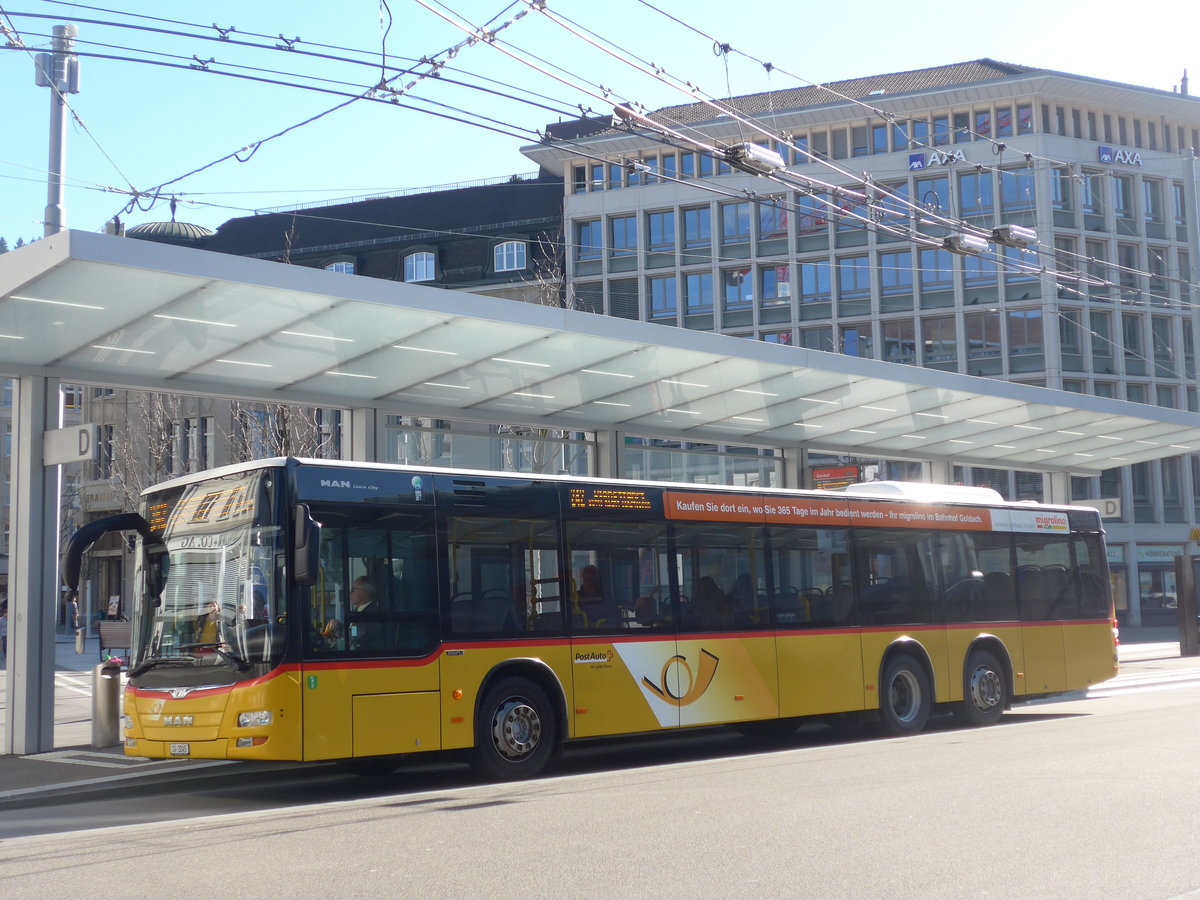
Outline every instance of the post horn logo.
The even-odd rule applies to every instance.
[[[705,692],[714,678],[720,659],[703,648],[699,650],[700,656],[698,674],[694,674],[685,656],[679,655],[672,656],[664,664],[660,677],[660,684],[656,684],[643,675],[642,683],[661,699],[670,704],[679,707],[687,706],[697,701]],[[668,676],[672,667],[677,665],[686,673],[686,688],[680,693],[676,693],[669,684]]]

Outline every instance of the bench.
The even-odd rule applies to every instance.
[[[99,634],[99,653],[101,662],[105,660],[107,651],[118,650],[124,651],[123,655],[128,656],[131,649],[132,637],[132,623],[127,621],[112,621],[102,620],[97,622]]]

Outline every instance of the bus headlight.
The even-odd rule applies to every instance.
[[[238,728],[269,726],[273,719],[271,711],[267,710],[258,710],[260,711],[243,712],[238,714]]]

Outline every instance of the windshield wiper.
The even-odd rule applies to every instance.
[[[185,665],[195,665],[196,661],[194,657],[186,656],[171,656],[167,657],[158,657],[147,660],[139,664],[128,671],[127,677],[136,677],[156,666],[166,664]]]
[[[186,650],[200,648],[207,648],[212,650],[226,660],[233,663],[238,667],[239,671],[245,671],[250,668],[250,664],[245,660],[234,653],[224,649],[216,642],[210,643],[196,643],[179,646],[179,650]]]

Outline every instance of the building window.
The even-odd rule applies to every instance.
[[[1143,213],[1145,221],[1149,223],[1160,223],[1164,222],[1162,198],[1162,182],[1145,178],[1142,182],[1143,194]]]
[[[835,352],[832,329],[825,327],[801,329],[799,346],[809,349],[827,352]]]
[[[758,203],[759,239],[763,240],[786,237],[788,213],[786,204],[782,197],[774,197],[767,201]]]
[[[825,234],[829,215],[827,206],[821,194],[815,193],[801,196],[798,201],[797,234],[803,236],[808,235]]]
[[[1071,193],[1071,175],[1070,170],[1064,167],[1058,167],[1051,172],[1052,196],[1052,208],[1058,210],[1072,210]]]
[[[965,316],[965,325],[968,362],[972,360],[999,358],[1002,354],[999,314],[994,312],[970,313]]]
[[[1132,180],[1127,176],[1114,176],[1112,180],[1113,192],[1113,206],[1117,218],[1126,219],[1132,219],[1134,214],[1133,207]]]
[[[599,259],[601,255],[603,238],[600,220],[595,220],[575,222],[575,251],[577,260],[590,260]]]
[[[949,316],[923,319],[921,324],[923,351],[923,364],[927,367],[952,371],[957,368],[957,338],[954,317]]]
[[[888,129],[886,125],[880,124],[876,124],[871,126],[871,152],[875,154],[883,154],[889,152],[888,139]]]
[[[1041,354],[1044,350],[1044,340],[1042,324],[1042,310],[1029,310],[1009,311],[1007,315],[1009,350],[1010,356],[1033,354]]]
[[[337,260],[324,266],[324,270],[337,273],[346,274],[355,274],[355,263],[351,260]]]
[[[661,276],[648,278],[648,291],[650,302],[650,319],[675,318],[677,307],[677,280],[675,276]]]
[[[409,283],[435,280],[436,260],[434,252],[423,251],[406,255],[404,262],[404,280]]]
[[[1103,214],[1102,197],[1102,183],[1103,173],[1084,171],[1082,174],[1080,196],[1080,201],[1083,212],[1090,215],[1099,215]]]
[[[1002,137],[1013,136],[1013,120],[1011,107],[1006,106],[996,108],[995,124],[996,126],[996,137]]]
[[[800,263],[801,301],[806,302],[827,301],[831,300],[831,267],[828,260]]]
[[[526,244],[522,241],[507,241],[494,246],[494,270],[500,272],[523,270],[526,266]]]
[[[750,204],[746,202],[721,204],[722,230],[722,241],[725,244],[750,242],[751,220]]]
[[[1035,204],[1034,171],[1028,168],[1001,170],[1000,179],[1003,208],[1006,211],[1033,209]]]
[[[841,330],[840,352],[845,355],[867,358],[873,358],[872,327],[868,324],[843,326]]]
[[[682,209],[684,232],[684,248],[708,247],[711,243],[711,211],[709,205]]]
[[[871,287],[871,272],[870,261],[867,256],[841,257],[837,262],[839,278],[839,309],[842,315],[866,314],[870,313],[869,302]],[[860,303],[853,301],[866,301]]]
[[[1034,130],[1033,108],[1031,104],[1024,104],[1017,107],[1017,126],[1019,134],[1032,134]]]
[[[711,312],[713,307],[713,277],[711,272],[706,272],[689,273],[684,276],[684,300],[686,313]]]
[[[610,257],[629,257],[635,255],[637,251],[637,216],[631,215],[627,216],[617,216],[609,218],[610,244]]]
[[[950,210],[949,180],[947,176],[942,175],[917,180],[915,198],[925,209],[933,211]]]
[[[994,207],[992,174],[990,170],[982,169],[978,171],[959,174],[959,190],[960,214],[966,216],[991,215]]]
[[[879,255],[881,285],[881,292],[886,295],[911,294],[913,289],[913,264],[911,251],[906,250],[897,252],[883,253]]]
[[[790,296],[790,268],[787,264],[776,266],[764,266],[759,268],[759,277],[760,297],[763,306],[785,304]]]
[[[676,242],[674,212],[669,210],[668,211],[652,212],[647,214],[647,227],[648,247],[649,251],[674,251]]]
[[[907,364],[914,364],[916,360],[914,328],[914,323],[912,319],[901,319],[899,320],[888,320],[881,323],[884,359],[891,362]]]
[[[749,268],[722,269],[723,303],[726,310],[749,308],[753,299],[753,285]]]

